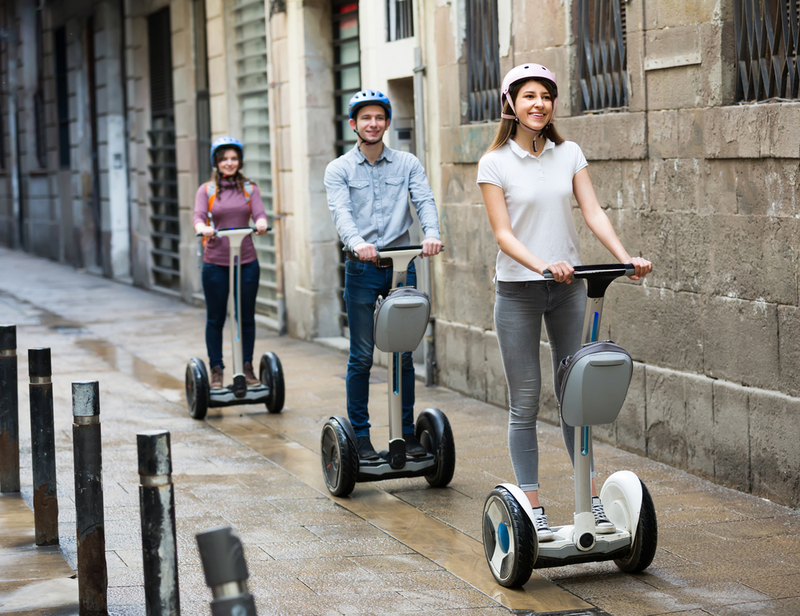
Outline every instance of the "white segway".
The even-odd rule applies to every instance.
[[[574,475],[575,479],[575,512],[573,525],[550,527],[556,538],[552,541],[539,544],[533,521],[532,508],[524,492],[516,484],[500,484],[490,493],[484,505],[482,531],[486,558],[490,569],[497,582],[504,587],[518,587],[528,582],[534,568],[555,567],[587,562],[613,560],[622,571],[632,573],[646,569],[653,560],[657,545],[657,519],[652,499],[644,483],[631,471],[620,471],[610,475],[599,494],[607,516],[616,528],[614,534],[597,534],[591,506],[591,426],[612,423],[618,416],[625,398],[632,374],[632,360],[626,351],[612,342],[596,342],[605,291],[613,279],[634,273],[633,265],[595,265],[575,267],[574,277],[586,279],[588,294],[581,349],[574,355],[562,361],[558,371],[560,412],[565,423],[575,429]]]
[[[188,407],[191,416],[196,419],[204,419],[209,408],[248,404],[264,403],[269,413],[279,413],[283,409],[285,394],[284,376],[281,364],[276,354],[269,352],[264,353],[260,362],[259,371],[260,385],[248,387],[245,380],[241,333],[240,297],[241,293],[241,267],[240,258],[242,241],[256,230],[251,227],[244,227],[219,230],[215,230],[215,236],[229,238],[230,245],[228,319],[232,344],[233,374],[233,383],[220,389],[210,389],[208,374],[204,362],[198,358],[193,358],[188,362],[185,375],[185,385]]]
[[[388,450],[379,451],[377,460],[359,460],[356,436],[348,418],[334,415],[324,424],[321,436],[321,457],[323,474],[330,493],[335,496],[345,496],[351,493],[356,483],[396,478],[424,476],[432,487],[445,487],[452,478],[455,466],[455,446],[449,421],[443,412],[435,408],[425,408],[416,419],[415,434],[428,453],[423,457],[407,458],[402,423],[401,353],[415,350],[425,334],[430,315],[430,300],[426,294],[412,287],[405,287],[408,264],[423,252],[420,245],[398,248],[384,248],[379,251],[378,258],[391,258],[393,262],[392,289],[386,298],[378,300],[375,311],[374,336],[376,348],[389,354],[388,384],[390,437]]]

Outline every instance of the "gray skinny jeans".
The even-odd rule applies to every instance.
[[[541,390],[540,349],[541,328],[543,316],[551,350],[554,384],[557,368],[561,360],[579,350],[587,295],[584,281],[576,281],[569,284],[552,281],[498,282],[496,284],[496,300],[494,312],[494,321],[509,392],[509,450],[518,485],[524,491],[538,490],[538,453],[537,420]],[[574,429],[561,421],[561,429],[565,444],[574,466]],[[592,460],[592,478],[594,469]]]

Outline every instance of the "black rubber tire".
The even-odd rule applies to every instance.
[[[262,384],[269,387],[270,393],[265,405],[269,413],[277,414],[281,412],[283,408],[285,399],[285,388],[284,377],[281,363],[277,355],[271,352],[265,352],[261,359],[259,369],[259,377]]]
[[[485,502],[483,513],[482,530],[484,549],[487,562],[494,578],[502,587],[513,588],[522,586],[530,579],[538,554],[538,538],[528,517],[522,507],[507,489],[498,486],[490,493]]]
[[[638,573],[646,569],[652,562],[657,549],[658,534],[656,513],[651,496],[644,483],[640,480],[642,491],[642,501],[639,519],[633,543],[627,557],[614,560],[621,571],[628,573]]]
[[[456,461],[456,453],[451,426],[445,414],[438,409],[432,408],[427,408],[419,414],[416,423],[415,433],[419,441],[427,451],[436,457],[436,465],[431,473],[424,476],[431,487],[446,487],[453,478]]]
[[[201,420],[205,418],[209,407],[209,394],[210,390],[208,374],[204,362],[198,358],[192,358],[187,365],[185,376],[185,386],[188,409],[191,416],[195,419]]]
[[[357,448],[347,437],[345,428],[335,419],[329,419],[323,427],[320,441],[323,476],[329,491],[332,495],[342,497],[349,495],[355,487],[359,466]]]

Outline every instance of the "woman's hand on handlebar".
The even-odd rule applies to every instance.
[[[638,280],[644,277],[652,271],[652,263],[644,258],[638,257],[634,257],[627,262],[635,266],[635,275],[629,276],[633,280]]]
[[[434,256],[440,253],[442,249],[442,242],[436,238],[430,237],[425,239],[422,243],[422,257],[429,257]]]
[[[195,229],[200,233],[206,238],[210,238],[214,237],[215,233],[215,228],[208,225],[203,225],[202,229]]]
[[[574,269],[572,265],[565,261],[561,261],[548,264],[545,269],[549,270],[552,274],[555,281],[560,282],[565,282],[568,284],[572,282],[573,278]]]
[[[255,229],[256,227],[255,235],[263,235],[267,233],[268,229],[268,224],[266,218],[259,218],[255,223]]]

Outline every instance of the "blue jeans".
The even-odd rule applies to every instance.
[[[222,351],[223,331],[227,313],[229,289],[229,266],[222,266],[203,262],[202,281],[207,310],[206,341],[210,367],[218,366],[224,368]],[[240,301],[242,350],[244,363],[252,363],[256,329],[255,322],[255,306],[259,283],[260,273],[258,261],[241,264],[241,284]]]
[[[379,268],[372,263],[347,260],[345,264],[345,276],[344,299],[346,304],[350,334],[350,347],[346,378],[347,409],[350,422],[357,436],[368,436],[370,427],[368,408],[370,371],[373,364],[374,339],[373,334],[375,304],[379,295],[385,297],[391,289],[392,268]],[[415,400],[414,388],[415,384],[414,366],[411,352],[406,352],[402,354],[402,375],[401,379],[403,419],[403,434],[414,433],[413,409]],[[416,286],[415,265],[410,262],[405,286]]]
[[[580,280],[569,284],[552,281],[530,281],[526,282],[497,282],[494,321],[509,393],[509,450],[518,485],[525,491],[538,490],[538,449],[537,422],[541,384],[540,351],[541,326],[544,319],[551,351],[554,385],[558,366],[561,360],[580,349],[583,322],[587,296],[585,284]],[[571,459],[574,458],[574,429],[561,421],[562,435]]]

